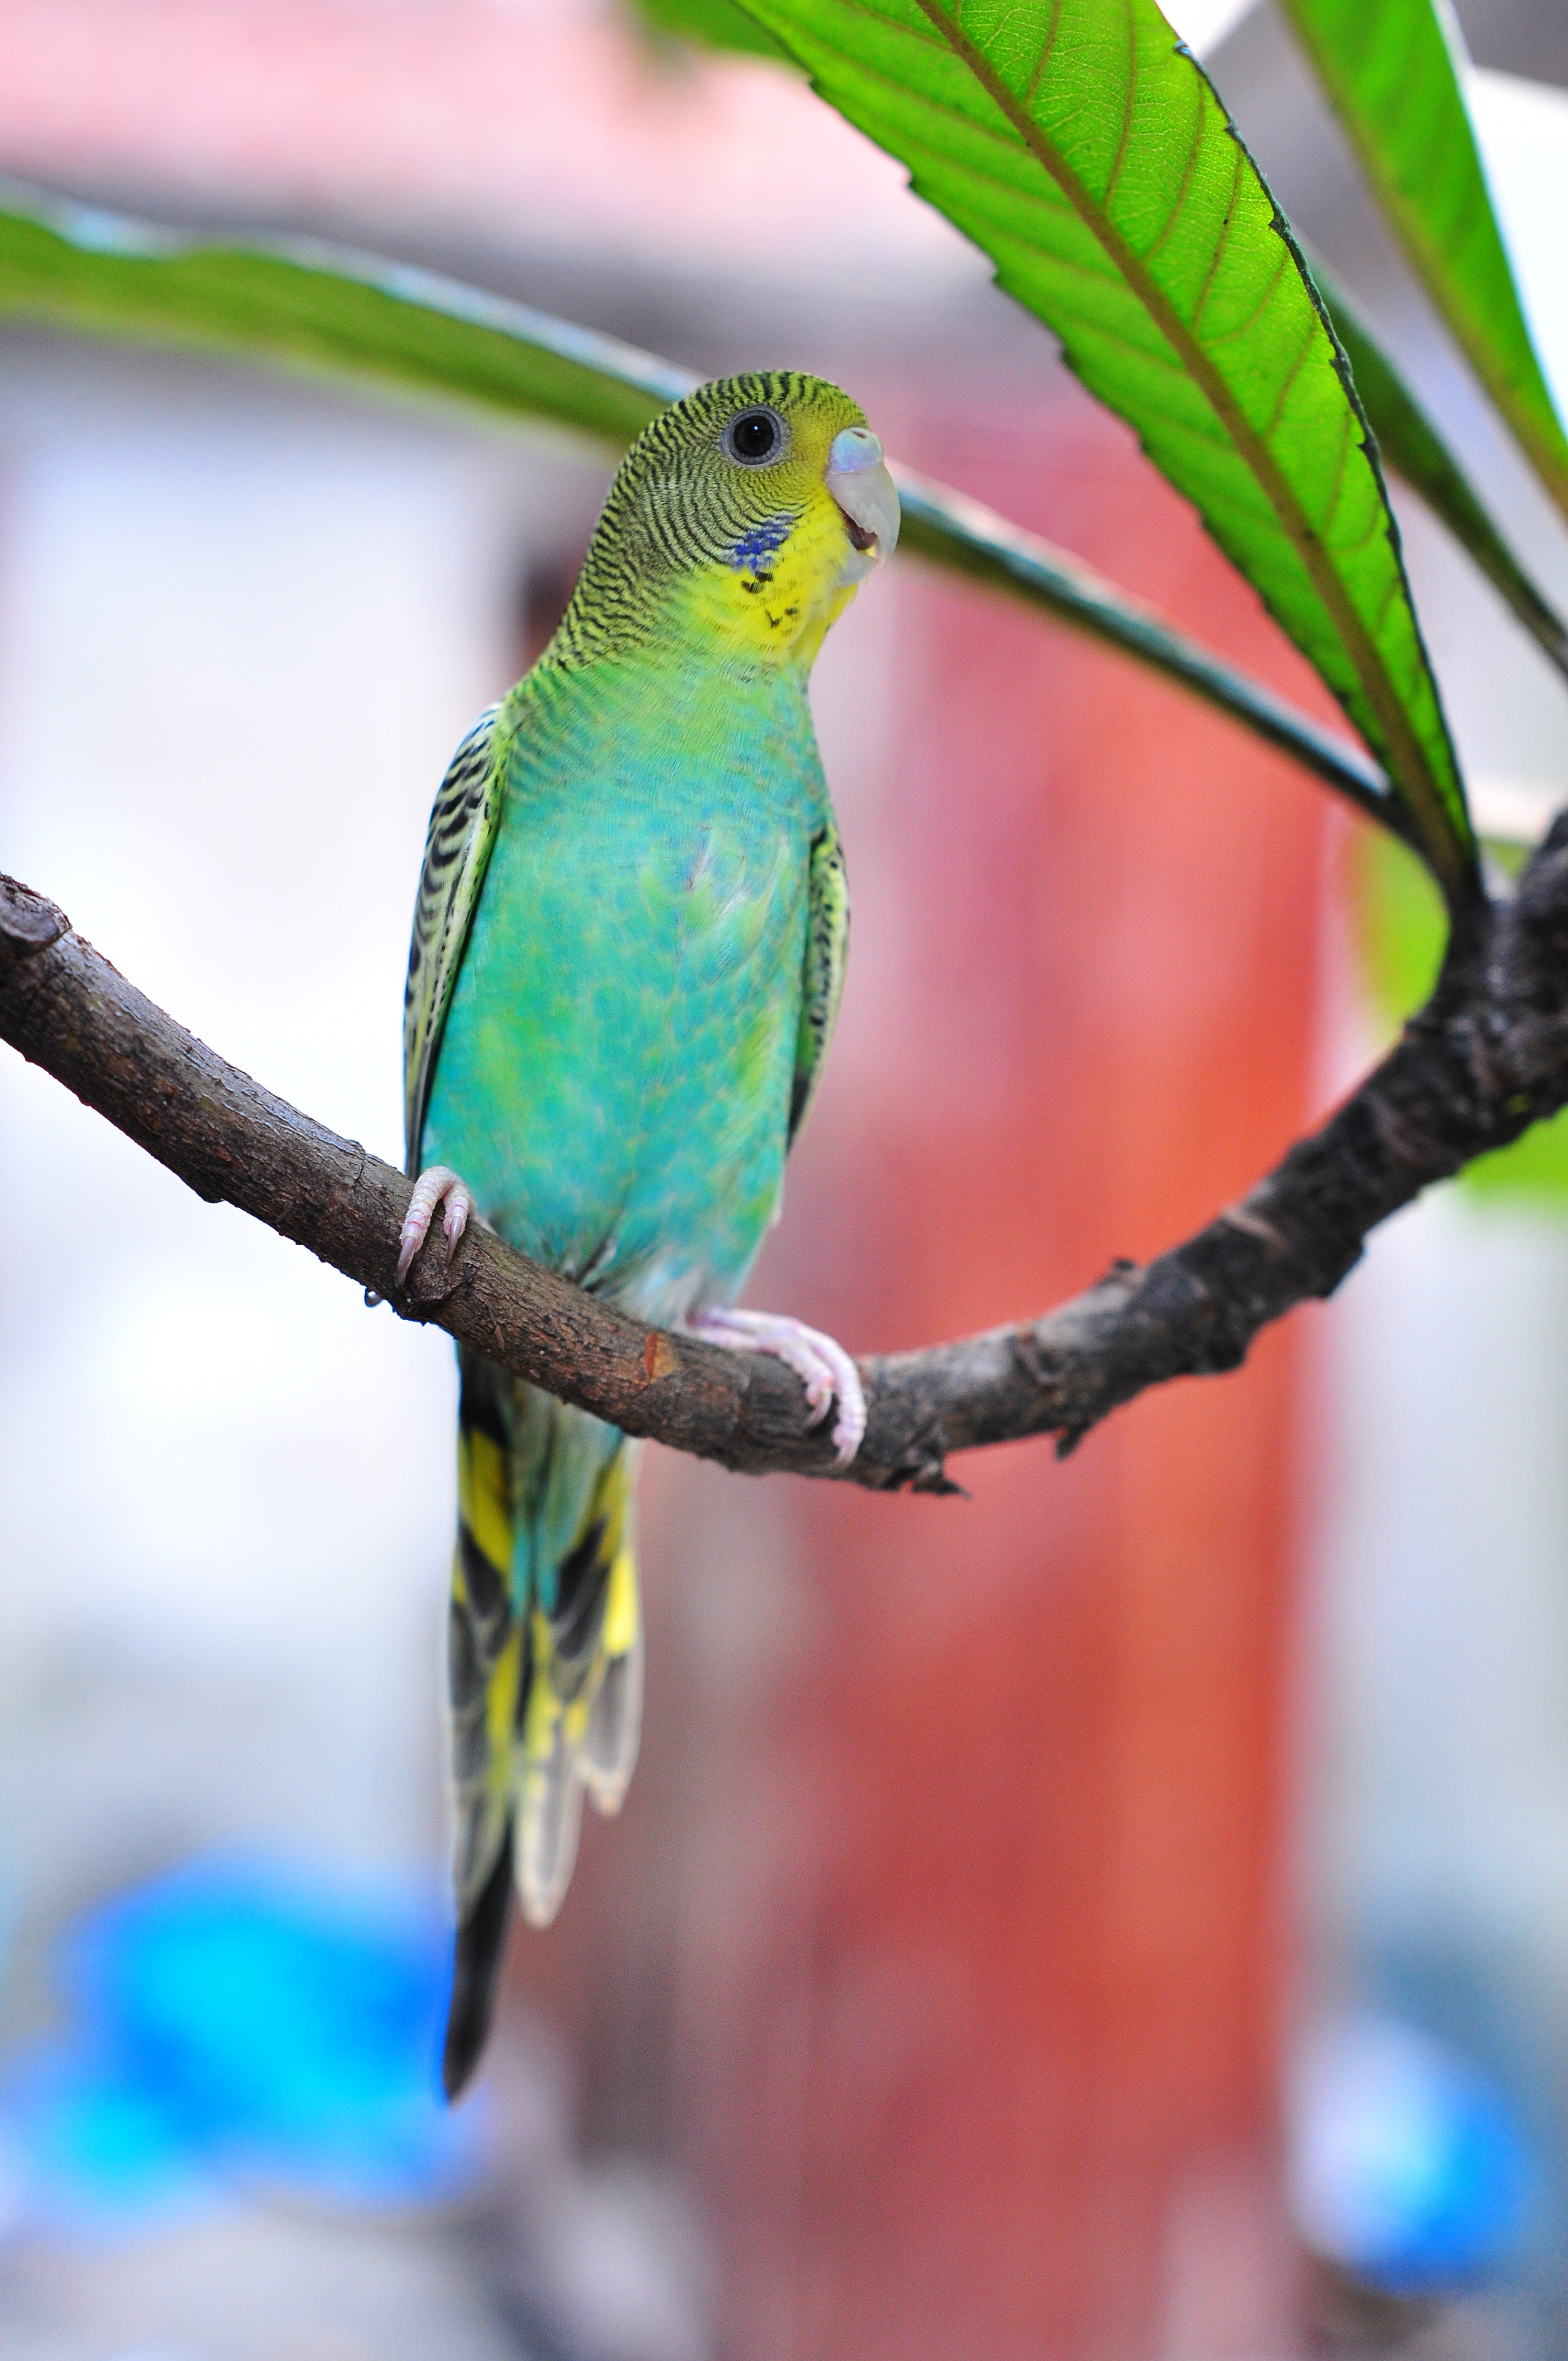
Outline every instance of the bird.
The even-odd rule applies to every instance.
[[[415,906],[404,1006],[406,1170],[415,1184],[400,1241],[399,1286],[436,1221],[449,1257],[470,1221],[640,1318],[733,1348],[775,1354],[803,1377],[812,1422],[828,1419],[841,1466],[857,1453],[867,1415],[857,1366],[837,1341],[790,1318],[736,1306],[781,1199],[784,1162],[818,1084],[843,986],[850,917],[844,859],[807,703],[807,678],[828,630],[897,541],[900,503],[878,439],[850,396],[810,374],[770,369],[710,381],[654,416],[617,471],[561,624],[532,669],[467,731],[437,791]],[[554,1919],[575,1866],[584,1796],[607,1814],[619,1809],[638,1753],[643,1638],[634,1556],[633,1441],[460,1346],[457,1533],[447,1631],[456,1940],[442,2076],[453,2099],[471,2080],[487,2041],[515,1896],[533,1927]]]

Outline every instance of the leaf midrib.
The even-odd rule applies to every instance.
[[[1419,808],[1423,836],[1450,891],[1466,882],[1447,807],[1378,653],[1277,464],[1184,321],[1100,205],[1047,140],[1028,113],[954,19],[934,0],[916,0],[921,11],[966,66],[1098,242],[1110,252],[1215,411],[1263,488],[1350,653],[1388,741],[1401,783]]]

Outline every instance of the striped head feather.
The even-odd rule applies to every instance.
[[[808,669],[827,630],[897,536],[897,498],[861,407],[835,386],[806,374],[769,370],[712,381],[662,412],[635,441],[616,476],[565,616],[541,664],[544,669],[576,669],[599,658],[664,644],[676,655],[706,645],[718,660],[745,670],[792,664]]]

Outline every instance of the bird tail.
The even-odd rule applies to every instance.
[[[606,1814],[618,1811],[635,1763],[641,1725],[642,1645],[632,1530],[633,1447],[616,1430],[518,1381],[477,1356],[463,1354],[459,1428],[459,1521],[450,1612],[449,1653],[458,1925],[444,2078],[452,2097],[469,2079],[488,2036],[515,1883],[528,1922],[546,1926],[562,1904],[576,1859],[584,1793]]]

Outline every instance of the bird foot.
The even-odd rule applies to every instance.
[[[401,1227],[395,1284],[400,1286],[425,1240],[436,1209],[444,1202],[444,1226],[448,1258],[464,1233],[476,1202],[465,1183],[448,1168],[434,1165],[418,1176]]]
[[[728,1308],[714,1308],[694,1313],[688,1323],[689,1333],[707,1342],[735,1350],[758,1352],[780,1358],[804,1380],[809,1407],[808,1426],[821,1423],[836,1398],[839,1411],[832,1431],[839,1468],[848,1467],[856,1456],[868,1422],[864,1391],[857,1364],[835,1339],[791,1317]]]

